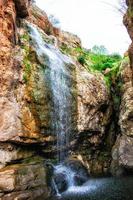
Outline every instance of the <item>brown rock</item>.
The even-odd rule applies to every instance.
[[[32,0],[14,0],[16,8],[18,18],[19,17],[24,18],[28,16],[29,14],[29,9],[30,1]]]
[[[124,169],[133,169],[133,158],[132,160],[133,156],[133,138],[131,138],[127,136],[120,136],[122,137],[118,137],[115,145],[113,148],[112,155],[113,159],[112,164],[112,169],[111,169],[113,174],[116,175],[118,174],[119,175],[124,172]]]
[[[46,198],[48,194],[48,189],[46,185],[46,173],[42,163],[35,164],[30,163],[28,164],[11,165],[8,167],[4,168],[1,170],[0,171],[0,190],[4,192],[9,193],[8,195],[4,194],[2,197],[2,200],[7,199],[16,199],[14,198],[24,199],[29,197],[29,199],[35,199],[38,197],[44,197]]]
[[[133,113],[133,95],[132,78],[132,74],[130,66],[127,61],[125,64],[124,62],[121,68],[121,78],[123,83],[122,90],[122,98],[121,105],[120,118],[119,122],[121,129],[122,133],[125,135],[133,136],[133,127],[132,123]]]
[[[50,35],[53,34],[53,27],[49,20],[48,19],[48,18],[45,12],[43,11],[35,5],[32,5],[30,9],[30,13],[29,20],[31,23],[35,24],[40,28],[46,33]]]
[[[40,188],[30,190],[26,190],[21,192],[14,192],[7,194],[6,195],[2,194],[0,200],[28,200],[26,199],[33,200],[39,200],[46,199],[48,195],[47,194],[46,188],[42,187],[44,188],[38,187]]]
[[[19,162],[22,159],[28,158],[33,156],[36,153],[32,151],[34,150],[30,150],[26,147],[21,147],[8,143],[9,144],[5,143],[1,143],[0,146],[0,162],[1,168],[2,168],[7,165],[13,163],[15,160],[15,162]]]
[[[119,176],[122,172],[123,174],[124,169],[133,169],[133,137],[132,139],[133,133],[133,93],[132,78],[132,74],[130,66],[128,62],[124,62],[121,68],[121,78],[123,83],[122,90],[121,104],[120,111],[119,122],[121,130],[122,136],[118,136],[115,146],[113,147],[112,154],[113,159],[112,164],[112,173],[116,175],[118,174]]]

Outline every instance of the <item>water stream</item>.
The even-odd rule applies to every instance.
[[[57,49],[52,45],[45,42],[43,37],[40,32],[35,25],[28,24],[28,27],[32,41],[34,47],[35,47],[37,54],[39,60],[42,65],[47,65],[45,71],[45,77],[46,83],[47,83],[51,93],[52,99],[51,123],[52,131],[56,136],[57,138],[57,151],[58,163],[54,168],[54,176],[56,176],[60,175],[64,177],[65,175],[65,179],[67,182],[67,188],[68,188],[75,185],[74,180],[75,172],[70,168],[66,167],[63,163],[64,160],[68,157],[69,153],[70,139],[72,119],[71,113],[72,100],[71,85],[70,71],[69,67],[73,64],[71,59],[63,54]],[[59,184],[54,180],[56,179],[52,178],[52,186],[53,184],[55,190],[59,197],[59,192],[60,192],[57,186]]]
[[[52,131],[57,137],[57,148],[58,152],[57,157],[58,155],[58,161],[61,162],[68,156],[68,150],[66,150],[69,146],[69,138],[71,131],[71,125],[72,121],[71,116],[71,109],[72,97],[70,84],[70,71],[69,66],[73,64],[71,59],[63,54],[56,48],[52,45],[45,42],[43,38],[43,37],[35,25],[28,24],[28,27],[30,31],[30,35],[32,39],[33,44],[36,50],[40,63],[45,66],[46,64],[45,76],[46,82],[48,85],[49,89],[51,92],[52,99],[51,114],[51,125]]]

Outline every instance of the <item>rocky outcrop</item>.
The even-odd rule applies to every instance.
[[[110,95],[107,87],[106,86],[102,76],[99,74],[93,74],[89,73],[81,67],[77,69],[77,113],[78,113],[77,117],[78,137],[76,145],[77,148],[75,149],[73,154],[81,161],[86,165],[91,175],[98,174],[108,173],[109,166],[110,160],[108,156],[108,151],[104,152],[104,147],[105,149],[104,142],[108,136],[108,125],[110,122],[112,112],[112,108],[110,100]]]
[[[112,173],[120,175],[118,174],[124,173],[125,170],[129,170],[129,171],[133,169],[133,137],[132,139],[133,131],[133,125],[132,121],[133,111],[133,95],[132,76],[132,72],[128,59],[125,61],[124,61],[121,67],[121,78],[122,82],[121,95],[122,95],[120,111],[119,122],[121,130],[121,136],[119,135],[116,142],[115,146],[113,147],[112,154],[113,159],[112,164]]]
[[[8,167],[6,167],[2,170],[0,170],[0,194],[1,200],[8,199],[12,200],[16,198],[23,199],[43,199],[47,198],[48,194],[48,191],[47,186],[44,180],[46,180],[46,173],[44,169],[44,167],[42,163],[38,161],[38,165],[37,162],[33,163],[33,160],[31,163],[15,164]]]
[[[1,36],[0,44],[1,48],[0,55],[0,72],[1,76],[0,81],[0,85],[1,89],[0,94],[0,112],[1,116],[0,125],[0,200],[9,199],[13,199],[17,198],[22,199],[43,199],[47,197],[49,193],[46,183],[46,173],[43,158],[38,155],[34,148],[28,146],[28,147],[23,146],[25,140],[27,140],[27,143],[34,143],[34,136],[26,139],[22,137],[25,135],[23,128],[24,126],[21,120],[22,118],[20,102],[18,102],[16,92],[17,85],[18,86],[23,88],[21,81],[21,75],[22,69],[20,65],[20,56],[15,52],[19,49],[17,45],[19,41],[18,33],[18,29],[16,21],[20,17],[24,17],[28,16],[28,1],[11,1],[1,1],[0,9],[0,38]],[[21,145],[16,145],[16,143],[21,143]],[[19,91],[21,95],[21,88]]]
[[[127,171],[132,172],[133,170],[133,119],[133,43],[129,47],[128,53],[129,55],[129,62],[127,58],[126,58],[121,67],[121,74],[120,74],[122,82],[121,95],[121,103],[119,121],[120,126],[121,130],[121,135],[118,136],[115,146],[113,147],[112,154],[113,159],[112,164],[112,172],[115,176],[117,174],[119,175]],[[127,5],[128,7],[127,12],[124,17],[124,23],[127,28],[130,37],[132,41],[133,42],[133,15],[132,16],[133,10],[133,3],[131,0],[127,0]]]
[[[30,13],[29,15],[29,19],[28,19],[31,23],[35,24],[45,32],[46,34],[51,35],[54,33],[54,28],[50,22],[45,12],[40,9],[35,5],[33,5],[35,4],[31,5],[29,12]]]
[[[126,1],[128,8],[126,14],[124,16],[123,20],[124,24],[126,27],[128,32],[131,39],[131,41],[133,41],[133,13],[132,15],[133,11],[133,7],[132,0],[128,0]],[[132,70],[132,75],[133,73],[133,42],[132,42],[129,48],[128,51],[129,56],[130,60],[130,66]]]

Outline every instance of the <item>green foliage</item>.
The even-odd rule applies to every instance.
[[[23,62],[23,63],[25,67],[25,71],[29,74],[31,71],[31,65],[30,61],[25,58]]]
[[[110,55],[105,55],[105,51],[106,53],[107,51],[105,47],[104,49],[104,46],[97,47],[99,46],[94,46],[93,51],[95,48],[95,52],[96,52],[96,49],[98,53],[92,52],[92,51],[81,48],[75,48],[74,52],[75,51],[76,52],[75,54],[79,63],[84,66],[90,71],[95,72],[97,71],[103,74],[104,76],[105,81],[108,87],[112,86],[111,85],[111,82],[115,82],[115,78],[116,78],[119,72],[119,68],[121,63],[122,58],[118,53],[114,53]],[[102,54],[103,52],[104,54]]]
[[[26,74],[24,73],[23,75],[23,79],[24,83],[27,83],[28,82],[28,78]]]
[[[78,56],[78,62],[82,65],[86,64],[86,60],[84,56],[83,55],[79,55],[81,56]]]
[[[25,57],[23,61],[24,69],[23,80],[26,84],[28,81],[28,79],[31,73],[31,64],[27,57]]]
[[[21,41],[28,41],[29,39],[29,35],[26,33],[20,36]]]

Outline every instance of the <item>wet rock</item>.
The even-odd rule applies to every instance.
[[[36,189],[27,190],[23,191],[13,192],[9,194],[5,194],[5,196],[3,193],[0,199],[3,200],[15,200],[13,199],[25,200],[29,199],[30,200],[38,200],[36,199],[41,200],[47,198],[47,194],[46,196],[47,192],[46,190],[43,186],[43,188],[40,187]]]
[[[79,186],[80,185],[81,185],[86,182],[89,178],[90,177],[87,169],[86,166],[82,165],[84,164],[78,160],[74,159],[72,160],[70,160],[66,161],[65,166],[71,169],[71,170],[75,172],[74,180],[75,184]]]
[[[133,158],[132,160],[133,153],[132,155],[133,149],[133,138],[128,137],[123,135],[123,136],[118,138],[116,143],[113,149],[113,153],[112,156],[114,161],[112,162],[116,162],[118,166],[129,169],[131,168],[132,170],[133,166]],[[114,163],[113,164],[114,166]]]
[[[66,174],[60,173],[59,175],[57,172],[56,176],[55,174],[53,178],[58,189],[59,193],[61,193],[67,190],[68,188],[68,182]]]

